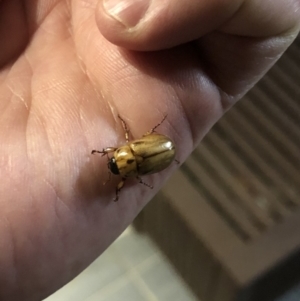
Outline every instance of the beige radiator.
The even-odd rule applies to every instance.
[[[272,69],[245,97],[218,122],[182,167],[171,179],[165,187],[143,211],[135,222],[137,228],[147,233],[155,240],[199,298],[204,301],[267,301],[279,296],[300,280],[300,93],[300,39],[298,38],[276,65]]]

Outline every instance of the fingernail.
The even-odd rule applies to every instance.
[[[130,28],[136,26],[139,22],[144,16],[149,6],[150,0],[103,0],[103,6],[107,13],[120,22],[125,26]]]

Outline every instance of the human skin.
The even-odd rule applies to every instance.
[[[2,0],[0,4],[0,161],[1,165],[0,206],[0,300],[41,300],[65,284],[77,275],[108,247],[129,224],[159,189],[163,183],[178,167],[174,164],[163,172],[142,179],[155,187],[152,190],[131,179],[121,192],[119,202],[113,202],[115,187],[120,179],[116,176],[106,186],[101,185],[107,178],[107,162],[105,158],[91,154],[91,150],[121,145],[125,142],[123,129],[117,117],[119,113],[126,121],[133,137],[138,138],[159,122],[166,113],[168,118],[157,130],[173,139],[177,147],[177,159],[183,162],[216,121],[262,77],[281,55],[297,35],[300,21],[300,0],[274,0],[270,1],[248,0],[187,0],[183,1],[153,0],[149,6],[138,0],[132,7],[119,6],[120,15],[110,15],[104,8],[102,1],[88,0],[38,0],[34,1]],[[146,14],[139,22],[141,12]]]

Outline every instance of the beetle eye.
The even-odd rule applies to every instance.
[[[114,157],[112,157],[108,162],[108,167],[111,171],[113,174],[117,175],[119,174],[119,170]]]

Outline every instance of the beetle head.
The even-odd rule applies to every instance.
[[[119,170],[114,157],[113,157],[109,159],[108,163],[108,167],[113,174],[117,175],[119,174]]]

